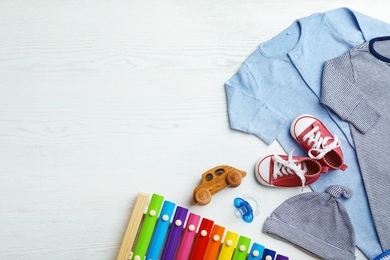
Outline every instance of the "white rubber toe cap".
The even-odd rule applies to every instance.
[[[303,115],[298,116],[292,123],[290,127],[290,132],[294,139],[298,139],[296,138],[301,135],[304,130],[305,130],[316,121],[319,119],[307,114],[303,114]]]
[[[268,155],[268,156],[263,157],[256,163],[255,170],[255,174],[258,181],[262,184],[268,186],[272,186],[270,183],[270,175],[271,159],[272,155]]]

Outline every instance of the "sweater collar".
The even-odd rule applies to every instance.
[[[374,38],[369,41],[369,50],[372,55],[378,59],[384,62],[389,63],[390,63],[390,57],[387,57],[381,54],[376,50],[374,46],[375,42],[384,41],[388,41],[390,40],[390,36],[386,36],[382,37],[378,37]]]

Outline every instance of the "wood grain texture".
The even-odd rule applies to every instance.
[[[128,260],[130,256],[132,248],[136,240],[136,236],[138,231],[141,226],[141,222],[144,214],[149,202],[150,197],[149,194],[144,193],[140,192],[137,196],[136,201],[131,211],[131,215],[126,229],[116,260]]]
[[[265,189],[258,185],[252,173],[254,164],[260,156],[275,152],[283,152],[277,143],[267,146],[256,137],[229,129],[223,84],[261,42],[271,38],[298,18],[338,7],[346,6],[389,23],[387,0],[368,1],[248,0],[177,1],[91,0],[47,1],[5,0],[0,2],[0,259],[115,259],[128,221],[129,214],[138,192],[157,193],[197,214],[214,220],[220,225],[248,237],[294,259],[307,259],[307,254],[288,244],[261,233],[262,222],[278,204],[300,191],[295,189],[281,190]],[[228,164],[249,173],[238,188],[220,191],[206,207],[191,206],[192,190],[199,184],[201,173],[217,165]],[[233,216],[233,198],[251,192],[262,194],[262,212],[249,226]],[[360,253],[357,259],[366,259]]]

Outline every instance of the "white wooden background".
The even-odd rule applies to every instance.
[[[202,216],[252,239],[293,259],[312,259],[309,255],[292,246],[261,233],[261,228],[265,218],[284,200],[299,193],[299,189],[275,189],[262,187],[255,180],[253,173],[254,164],[260,156],[275,152],[283,152],[277,142],[268,147],[254,136],[231,130],[228,124],[224,83],[261,42],[269,39],[291,24],[295,19],[339,7],[345,6],[390,23],[388,1],[282,0],[166,1],[104,0],[33,1],[1,0],[0,5],[0,259],[115,259],[137,192],[158,193]],[[239,188],[228,188],[215,195],[208,206],[190,206],[192,191],[199,183],[202,172],[219,164],[227,164],[249,172]],[[262,211],[252,224],[247,224],[233,216],[233,198],[254,192],[262,199]],[[359,251],[357,259],[365,259]]]

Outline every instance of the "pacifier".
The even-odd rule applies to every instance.
[[[237,218],[239,218],[243,219],[246,223],[251,223],[253,220],[255,215],[256,216],[260,213],[261,203],[258,197],[252,194],[248,194],[250,195],[246,195],[242,198],[238,197],[234,199],[234,205],[236,209],[235,209],[234,213]]]

